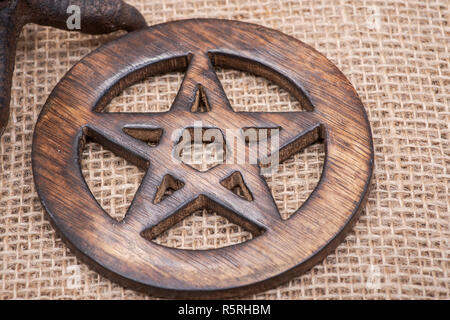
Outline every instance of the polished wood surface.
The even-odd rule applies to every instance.
[[[55,228],[70,247],[86,262],[100,272],[122,284],[157,296],[173,298],[223,298],[243,295],[271,288],[304,272],[320,261],[341,242],[357,218],[367,198],[373,167],[373,151],[370,127],[362,104],[351,84],[331,62],[312,48],[293,38],[276,31],[252,24],[221,20],[187,20],[163,24],[132,33],[100,48],[75,65],[52,92],[39,118],[35,131],[32,157],[35,182],[43,204]],[[321,179],[308,200],[287,221],[281,218],[258,164],[222,164],[201,172],[183,163],[175,164],[172,158],[177,130],[192,128],[196,121],[201,121],[204,128],[216,128],[225,134],[225,129],[280,128],[280,161],[323,139],[326,146],[326,158]],[[80,153],[87,140],[93,140],[147,171],[124,220],[119,222],[108,216],[94,198],[82,176],[80,166]],[[214,250],[195,251],[168,248],[149,241],[200,208],[210,209],[253,232],[254,239],[240,244]],[[292,113],[264,113],[234,112],[214,71],[214,66],[241,70],[265,77],[287,90],[304,105],[308,111]],[[162,113],[107,113],[102,111],[111,100],[127,87],[150,76],[185,69],[186,75],[170,111]],[[239,196],[232,192],[236,186],[243,191]],[[173,191],[170,195],[164,196],[166,189]]]

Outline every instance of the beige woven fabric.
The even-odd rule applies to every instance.
[[[331,59],[354,84],[366,108],[372,127],[375,149],[375,175],[367,206],[356,226],[337,249],[309,272],[275,289],[247,298],[302,299],[405,299],[415,298],[450,299],[449,249],[450,227],[449,208],[450,154],[449,137],[450,74],[449,65],[450,13],[448,0],[311,0],[307,1],[269,0],[129,0],[143,12],[150,24],[185,18],[200,17],[236,19],[275,28],[308,43]],[[116,35],[95,37],[30,25],[25,28],[19,40],[13,84],[11,121],[0,143],[0,298],[79,299],[120,299],[153,298],[123,288],[90,270],[73,255],[56,235],[45,216],[34,187],[30,159],[33,128],[38,115],[51,90],[70,67],[86,54]],[[90,187],[100,203],[116,218],[121,218],[131,200],[143,173],[96,144],[89,144],[83,154],[83,171]],[[323,146],[316,145],[290,159],[268,180],[282,215],[288,216],[304,201],[317,182],[323,161]],[[219,247],[248,240],[252,237],[248,232],[211,212],[200,211],[159,237],[156,241],[166,246],[200,249]],[[218,74],[234,107],[246,110],[297,110],[300,106],[291,100],[288,94],[264,80],[232,71],[219,70]],[[181,73],[153,78],[128,90],[112,102],[111,109],[158,111],[167,110],[181,80]]]

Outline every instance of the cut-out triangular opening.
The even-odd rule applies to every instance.
[[[155,129],[154,128],[134,127],[126,127],[122,129],[124,132],[134,138],[142,141],[148,144],[153,147],[155,147],[158,145],[162,135],[163,134],[163,130],[159,128]]]
[[[298,211],[298,210],[309,197],[316,187],[321,177],[325,160],[325,150],[324,143],[320,141],[313,144],[305,148],[301,151],[291,156],[278,165],[278,169],[269,175],[264,177],[271,191],[278,208],[280,215],[283,220],[287,220]]]
[[[171,195],[175,192],[181,189],[185,184],[183,181],[179,180],[168,174],[163,177],[163,178],[154,198],[154,204],[156,204],[162,201]]]
[[[81,169],[85,180],[92,194],[104,211],[112,218],[119,222],[123,220],[130,205],[142,181],[145,171],[106,149],[100,144],[93,142],[87,142],[81,151]]]
[[[222,186],[223,186],[232,192],[244,199],[251,201],[253,200],[253,197],[244,180],[241,173],[237,171],[232,174],[220,182]]]
[[[254,238],[253,234],[245,228],[232,222],[225,217],[218,214],[212,210],[204,209],[200,209],[190,215],[156,237],[152,241],[160,245],[172,248],[188,250],[207,250],[230,246],[245,242]]]
[[[127,88],[120,93],[117,97],[113,98],[109,104],[99,111],[110,113],[115,113],[119,112],[128,113],[139,113],[162,112],[169,111],[172,104],[180,88],[185,75],[185,72],[171,72],[168,73],[152,76]]]
[[[199,84],[197,86],[194,98],[194,102],[191,108],[191,112],[199,112],[201,113],[208,112],[211,110],[209,102],[203,86]]]

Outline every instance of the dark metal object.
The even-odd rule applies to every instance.
[[[50,26],[70,31],[67,27],[67,20],[69,16],[66,9],[71,5],[78,5],[81,10],[81,30],[75,30],[90,34],[101,34],[113,32],[119,30],[133,31],[147,26],[145,19],[136,8],[120,0],[0,0],[0,137],[6,128],[9,117],[12,77],[15,63],[16,41],[24,25],[28,23],[35,23],[41,25]]]

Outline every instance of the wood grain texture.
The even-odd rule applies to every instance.
[[[133,31],[147,26],[145,19],[135,8],[120,0],[24,0],[0,0],[0,137],[7,126],[9,115],[12,77],[15,63],[16,41],[24,25],[31,23],[54,27],[67,30],[67,22],[69,15],[66,11],[70,5],[76,5],[80,7],[81,30],[68,30],[69,31],[78,31],[90,34],[98,34],[109,33],[119,30]]]
[[[53,225],[70,247],[86,262],[100,272],[123,285],[158,296],[172,298],[223,298],[248,294],[270,288],[306,271],[322,259],[340,243],[357,218],[367,198],[373,166],[373,150],[370,126],[362,104],[351,84],[333,64],[314,49],[291,37],[265,27],[233,21],[201,19],[167,23],[132,33],[100,48],[82,60],[62,79],[49,98],[39,118],[34,135],[32,159],[34,177],[39,195]],[[195,121],[202,121],[203,126],[221,130],[233,128],[280,128],[280,160],[285,159],[319,140],[324,140],[326,147],[326,159],[320,182],[307,201],[287,220],[282,220],[258,165],[242,164],[221,164],[202,173],[183,163],[173,164],[172,155],[176,139],[175,130],[191,128]],[[95,200],[82,176],[80,166],[80,152],[88,139],[95,141],[147,171],[124,220],[119,222],[109,217]],[[209,209],[244,227],[255,235],[254,239],[244,243],[214,250],[194,251],[167,248],[149,241],[201,207]],[[214,71],[214,66],[236,69],[265,77],[287,90],[306,107],[307,112],[285,113],[262,113],[234,112]],[[150,76],[185,69],[186,75],[170,111],[156,114],[102,112],[106,105],[125,88]],[[229,190],[237,186],[244,187],[243,196],[238,196]],[[162,195],[165,188],[174,189],[173,194],[163,199]]]

